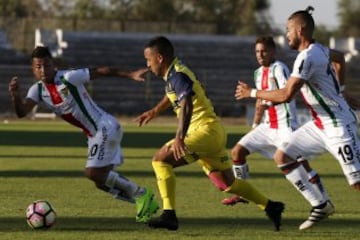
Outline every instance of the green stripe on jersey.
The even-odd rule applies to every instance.
[[[98,129],[97,126],[95,122],[91,117],[84,104],[76,87],[69,82],[62,76],[61,78],[60,76],[61,81],[67,86],[70,92],[79,106],[84,115],[86,116],[91,123],[97,132]]]
[[[291,104],[286,102],[284,103],[283,104],[286,114],[286,123],[289,128],[291,125],[290,112],[290,108],[289,105]],[[278,80],[275,75],[275,70],[277,66],[278,65],[274,64],[272,70],[275,82],[277,89],[280,89],[280,86]],[[284,72],[284,77],[287,78],[286,74]]]
[[[39,98],[39,102],[43,101],[42,100],[42,85],[41,81],[38,81],[38,88]]]
[[[305,83],[310,89],[315,98],[317,99],[320,105],[328,114],[332,120],[335,127],[338,125],[337,120],[334,113],[333,113],[329,107],[325,102],[323,98],[319,95],[316,89],[311,86],[308,82],[305,82]]]

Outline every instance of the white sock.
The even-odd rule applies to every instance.
[[[322,182],[320,177],[315,170],[311,170],[313,171],[307,173],[308,175],[308,180],[309,178],[310,183],[312,183],[315,188],[322,194],[325,200],[329,201],[330,199],[328,194]],[[310,180],[315,180],[315,182],[311,181]]]
[[[308,181],[308,179],[306,171],[302,165],[299,165],[299,166],[292,170],[287,174],[285,175],[286,177],[293,185],[313,207],[317,206],[325,202],[326,201],[322,195],[318,190],[314,188],[313,184]]]
[[[144,191],[144,189],[133,182],[127,179],[116,172],[114,171],[110,171],[108,176],[105,182],[105,185],[110,188],[109,192],[116,198],[129,201],[129,200],[133,201],[134,197],[135,197],[140,194]]]

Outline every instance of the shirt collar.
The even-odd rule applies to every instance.
[[[168,68],[163,78],[165,82],[166,81],[168,80],[168,79],[171,75],[171,71],[174,65],[178,63],[179,61],[179,60],[176,56]]]

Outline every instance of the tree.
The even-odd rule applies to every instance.
[[[176,21],[180,12],[181,12],[181,6],[178,5],[182,2],[187,2],[185,1],[174,0],[176,1],[170,0],[138,0],[135,4],[135,11],[136,17],[137,17],[142,20],[159,21],[168,21],[166,22]]]
[[[110,0],[105,10],[105,18],[110,19],[115,19],[126,20],[130,18],[132,16],[134,7],[136,1],[130,0]]]
[[[75,0],[71,1],[67,0],[0,0],[0,14],[4,16],[9,16],[24,17],[28,16],[49,17],[71,17],[75,19],[89,18],[94,19],[110,19],[125,20],[134,19],[144,21],[161,21],[169,23],[188,22],[202,22],[215,23],[217,27],[216,34],[257,34],[272,31],[269,19],[264,13],[269,8],[269,4],[268,0]]]
[[[7,17],[27,17],[29,14],[29,10],[24,2],[27,2],[23,0],[1,0],[0,3],[0,16]],[[37,1],[35,0],[29,0],[27,5],[37,4]]]
[[[143,20],[172,21],[215,22],[217,26],[217,34],[252,34],[257,33],[264,29],[265,25],[267,29],[270,24],[264,25],[264,20],[260,23],[255,13],[268,8],[269,4],[267,0],[186,0],[138,0],[136,3],[136,16]]]
[[[66,17],[70,16],[73,8],[74,8],[74,4],[72,1],[62,0],[39,0],[43,10],[46,12],[46,16],[49,17]]]
[[[329,40],[330,38],[333,34],[333,32],[327,29],[325,25],[317,25],[314,32],[314,37],[316,40],[316,41],[321,43],[325,45],[327,45],[329,44]]]
[[[82,19],[83,18],[104,19],[104,6],[101,6],[99,1],[97,0],[77,0],[75,3],[72,13],[72,16],[78,18]]]
[[[340,24],[339,33],[343,36],[351,36],[356,37],[360,36],[360,17],[359,19],[360,11],[360,1],[358,0],[338,0],[338,4],[339,12],[338,14],[340,18]]]

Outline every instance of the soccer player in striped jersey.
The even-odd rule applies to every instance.
[[[292,133],[287,143],[278,148],[274,156],[276,162],[287,178],[312,206],[312,210],[308,219],[299,226],[300,231],[310,228],[333,213],[335,209],[314,189],[313,185],[308,183],[306,172],[303,167],[296,161],[296,157],[300,155],[304,157],[320,154],[327,151],[337,159],[349,184],[356,190],[360,190],[360,145],[358,134],[356,115],[343,96],[345,77],[344,71],[345,63],[343,54],[329,49],[313,40],[313,33],[315,25],[311,13],[314,8],[310,7],[308,9],[295,12],[288,18],[286,35],[290,48],[300,51],[295,60],[291,75],[284,88],[268,91],[252,89],[244,83],[239,82],[235,95],[236,99],[251,97],[278,103],[289,102],[299,91],[314,119],[305,124]],[[332,62],[336,62],[338,66],[338,73],[336,77]]]
[[[17,116],[21,118],[26,116],[38,103],[42,102],[60,118],[73,125],[81,129],[87,137],[88,143],[88,157],[85,170],[85,175],[94,182],[97,188],[109,193],[115,198],[127,201],[136,204],[137,213],[136,218],[136,222],[147,222],[151,216],[158,209],[158,205],[151,190],[138,185],[122,176],[115,171],[115,167],[121,165],[124,161],[120,145],[123,133],[122,129],[116,118],[106,112],[98,106],[92,99],[86,90],[85,85],[91,80],[100,76],[110,76],[132,78],[138,81],[142,81],[142,74],[148,69],[142,69],[132,72],[126,72],[118,69],[106,67],[88,68],[73,70],[56,70],[53,60],[48,48],[40,46],[34,49],[32,53],[32,68],[34,76],[37,80],[29,89],[25,99],[21,94],[18,77],[13,77],[9,84],[9,91]]]
[[[159,190],[163,203],[163,211],[160,217],[149,220],[149,226],[153,228],[164,228],[170,230],[178,230],[178,220],[176,215],[175,204],[176,178],[174,172],[174,168],[197,162],[202,168],[214,185],[224,192],[241,195],[248,200],[257,204],[273,222],[276,230],[279,230],[281,222],[281,215],[285,205],[280,202],[273,202],[259,192],[249,183],[240,179],[235,179],[231,162],[228,158],[226,148],[227,136],[220,121],[215,113],[211,102],[208,98],[200,82],[192,71],[175,56],[172,43],[166,37],[160,36],[149,41],[144,50],[144,55],[148,66],[154,74],[162,78],[165,82],[165,94],[163,98],[156,106],[142,114],[136,119],[141,127],[152,119],[170,107],[172,107],[178,119],[178,125],[175,138],[164,144],[151,160],[156,175]]]
[[[272,104],[271,102],[257,99],[256,103],[254,119],[252,130],[238,141],[232,149],[231,154],[233,162],[233,169],[235,177],[243,179],[248,179],[248,166],[245,158],[251,153],[258,152],[267,158],[272,159],[277,148],[281,146],[283,142],[286,142],[290,135],[298,126],[296,111],[295,99],[288,102],[277,104]],[[272,36],[261,36],[256,39],[255,44],[255,53],[257,61],[260,67],[255,70],[254,74],[254,78],[256,89],[263,90],[272,90],[284,87],[290,74],[287,65],[276,59],[276,46]],[[319,176],[316,171],[311,169],[307,160],[301,158],[297,159],[303,164],[309,176],[309,180],[324,196],[328,200],[330,199],[324,188]],[[240,196],[235,196],[225,199],[221,202],[226,205],[233,205],[239,202],[245,202]]]

